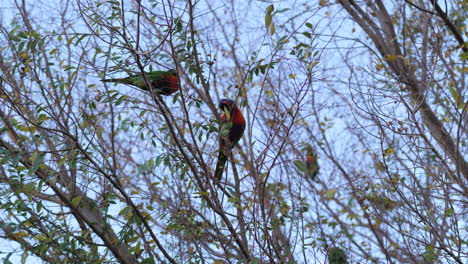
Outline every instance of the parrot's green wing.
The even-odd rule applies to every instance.
[[[308,144],[306,147],[306,161],[307,173],[309,177],[313,180],[314,180],[317,175],[319,171],[318,159],[317,154],[315,150],[312,146]]]
[[[168,71],[159,71],[145,72],[145,76],[152,85],[154,89],[159,90],[159,93],[166,95],[171,94],[178,90],[179,86],[178,81],[177,74],[175,70],[170,70]],[[103,79],[102,82],[113,82],[131,85],[139,88],[146,91],[150,90],[146,84],[145,79],[140,73],[136,75],[132,75],[125,78],[109,79]]]
[[[145,75],[149,82],[151,82],[154,86],[160,81],[166,78],[170,75],[170,73],[166,71],[153,71],[151,72],[145,72]],[[133,76],[127,77],[130,83],[129,84],[133,85],[147,91],[149,90],[145,82],[143,75],[135,75]],[[155,87],[153,88],[157,88],[159,87]]]
[[[120,79],[120,80],[124,81],[119,83],[122,83],[132,85],[144,90],[149,90],[145,82],[143,75],[139,74],[137,75],[133,75],[126,78]],[[169,73],[165,71],[154,71],[150,72],[145,72],[145,75],[149,82],[155,83],[165,78]]]

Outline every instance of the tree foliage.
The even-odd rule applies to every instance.
[[[4,7],[13,12],[0,18],[0,225],[1,255],[6,264],[13,259],[51,263],[329,263],[459,263],[467,262],[466,202],[468,171],[466,76],[468,53],[466,43],[466,1],[326,1],[293,1],[269,3],[258,1],[66,1],[48,5],[42,2],[9,0]],[[234,99],[248,121],[245,133],[230,158],[220,183],[212,178],[218,154],[219,116],[217,101],[222,98]],[[129,86],[103,83],[99,80],[172,68],[178,72],[182,89],[167,98]]]

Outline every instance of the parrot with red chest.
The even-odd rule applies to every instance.
[[[233,100],[227,99],[222,99],[219,103],[219,108],[221,108],[224,113],[221,117],[222,124],[220,130],[220,139],[219,143],[220,145],[219,150],[218,159],[215,171],[215,179],[221,180],[222,176],[228,156],[230,152],[238,142],[242,136],[245,129],[246,123],[244,117],[242,113]]]
[[[306,174],[313,180],[314,180],[319,172],[318,158],[317,154],[315,150],[312,146],[308,144],[305,149],[306,151],[306,158],[305,162],[306,166]]]
[[[173,68],[168,71],[158,71],[144,72],[147,79],[151,84],[154,91],[155,92],[162,95],[170,95],[178,91],[180,87],[178,78],[178,74]],[[136,75],[132,75],[125,78],[109,79],[103,79],[102,82],[110,82],[121,83],[130,85],[135,86],[141,89],[146,91],[150,91],[150,88],[146,84],[145,79],[141,73]]]

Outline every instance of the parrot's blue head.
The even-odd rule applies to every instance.
[[[176,70],[174,69],[169,69],[168,72],[174,75],[178,76],[178,74]]]
[[[226,109],[230,111],[231,110],[232,110],[235,104],[233,100],[229,99],[221,99],[218,106],[224,111]]]

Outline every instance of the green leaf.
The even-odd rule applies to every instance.
[[[40,212],[43,206],[42,201],[39,201],[36,206],[36,211],[39,212]]]
[[[83,197],[81,196],[77,196],[73,198],[71,202],[71,204],[75,207],[77,207],[81,201]]]
[[[36,172],[43,160],[45,155],[45,153],[34,152],[31,157],[32,165],[28,172],[30,176],[31,175]]]
[[[459,101],[459,93],[451,86],[449,86],[449,90],[451,94],[455,101],[455,104],[458,105]]]
[[[446,209],[444,213],[445,216],[448,217],[452,216],[454,211],[452,208],[448,208],[450,209]]]
[[[76,36],[73,36],[67,40],[66,46],[70,46],[73,41],[76,37],[78,35],[74,35]]]
[[[35,236],[34,235],[33,239],[38,241],[47,242],[51,241],[51,238],[50,238],[45,235],[39,234]]]
[[[115,104],[116,106],[121,104],[125,101],[123,100],[126,100],[128,97],[124,95],[120,97],[116,100]]]
[[[24,42],[20,42],[20,45],[18,47],[18,52],[21,52],[23,49],[26,43]]]
[[[75,45],[79,44],[84,38],[88,36],[88,34],[82,34],[78,39],[77,37],[77,42],[76,40]]]
[[[70,75],[70,80],[74,80],[78,72],[79,71],[75,71],[71,73],[73,74]]]
[[[463,61],[468,60],[468,52],[463,52],[459,55],[461,60]]]
[[[143,264],[154,264],[155,262],[153,257],[150,257],[145,259],[140,263]]]
[[[23,192],[26,194],[31,194],[34,190],[36,186],[34,182],[33,184],[32,182],[24,185],[23,186]]]
[[[27,39],[28,37],[27,33],[23,31],[20,31],[18,34],[19,37],[22,38]]]
[[[57,166],[59,167],[63,166],[68,159],[68,157],[66,156],[62,158],[58,161]]]
[[[273,4],[269,5],[266,9],[266,12],[271,14],[274,10],[274,5]]]
[[[127,206],[123,208],[119,213],[119,215],[125,215],[131,212],[132,208],[131,210],[131,207]]]
[[[303,32],[302,34],[308,38],[310,39],[312,36],[309,32]]]
[[[195,192],[194,194],[202,196],[209,196],[209,192],[205,192],[199,191],[201,192]]]
[[[437,261],[437,257],[435,253],[434,246],[430,245],[426,246],[426,251],[423,255],[424,259],[429,263],[432,263]]]
[[[267,13],[265,16],[265,24],[266,28],[270,28],[268,27],[270,26],[272,21],[272,17],[271,13]]]
[[[269,34],[272,35],[273,35],[275,31],[275,27],[273,23],[272,22],[272,13],[274,9],[274,8],[273,4],[266,8],[265,21],[265,25],[268,30]]]
[[[172,103],[175,104],[176,103],[178,98],[180,94],[181,93],[176,93],[173,97]]]
[[[277,10],[276,13],[282,13],[286,12],[290,10],[290,8],[282,8],[284,9]]]

